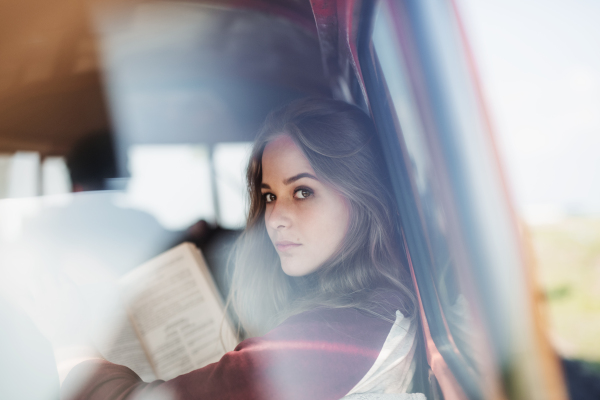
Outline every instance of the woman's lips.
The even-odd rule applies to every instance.
[[[297,247],[301,246],[301,244],[288,241],[281,241],[275,243],[275,247],[276,247],[278,251],[287,251]]]

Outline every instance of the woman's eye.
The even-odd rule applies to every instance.
[[[276,198],[276,196],[271,193],[267,193],[263,195],[265,196],[264,197],[266,202],[269,203],[275,200]]]
[[[305,199],[309,197],[313,194],[312,191],[311,191],[307,189],[299,189],[295,191],[294,196],[295,198],[300,199]]]

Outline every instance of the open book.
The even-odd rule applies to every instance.
[[[117,307],[111,309],[110,318],[103,318],[94,341],[99,351],[109,361],[130,367],[145,381],[160,379],[167,380],[217,361],[235,342],[234,330],[225,315],[221,299],[210,273],[199,250],[192,244],[184,243],[143,264],[119,279],[117,287],[123,307],[120,313],[113,312]]]

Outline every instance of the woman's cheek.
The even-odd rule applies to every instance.
[[[272,230],[269,223],[269,220],[271,216],[272,210],[272,208],[268,203],[265,209],[264,218],[265,227],[267,231],[269,237],[272,241]]]

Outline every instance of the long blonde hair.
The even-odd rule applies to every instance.
[[[296,101],[271,113],[257,136],[248,165],[247,180],[250,202],[246,228],[234,246],[231,259],[234,268],[229,301],[247,335],[251,336],[263,333],[291,315],[317,307],[353,307],[373,313],[377,306],[373,294],[383,289],[394,289],[394,307],[408,316],[414,312],[415,303],[410,276],[406,268],[400,261],[396,229],[397,213],[390,194],[387,173],[382,164],[382,155],[375,136],[375,129],[369,117],[357,107],[335,100],[310,98]],[[279,258],[268,236],[264,221],[265,201],[260,189],[262,181],[262,155],[266,144],[281,134],[289,135],[307,158],[320,180],[333,187],[346,198],[350,206],[350,226],[339,251],[315,272],[305,277],[290,277],[283,272]]]

